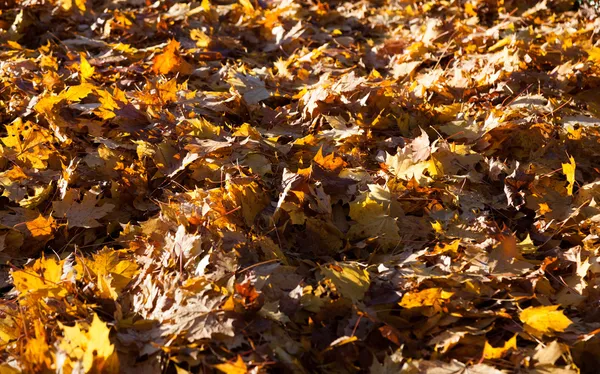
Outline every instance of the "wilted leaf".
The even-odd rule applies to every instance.
[[[77,227],[91,228],[101,226],[97,220],[107,215],[114,208],[113,204],[106,203],[101,206],[96,206],[98,202],[94,193],[90,191],[86,191],[82,200],[78,203],[79,197],[79,191],[75,189],[69,189],[62,201],[57,201],[53,202],[53,207],[55,211],[55,216],[60,218],[67,217],[68,228]]]
[[[0,6],[0,244],[2,305],[0,312],[0,372],[65,373],[327,372],[420,373],[593,372],[600,354],[597,319],[600,260],[600,166],[600,60],[598,11],[591,0],[513,1],[314,1],[202,0],[197,2],[56,0],[10,0]]]

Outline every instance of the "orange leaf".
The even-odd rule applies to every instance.
[[[180,44],[177,40],[172,39],[161,54],[154,57],[153,62],[153,72],[159,74],[167,74],[173,72],[177,72],[183,74],[190,74],[192,69],[191,65],[189,64],[180,56],[179,51]]]

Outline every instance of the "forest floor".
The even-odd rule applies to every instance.
[[[138,0],[6,0],[0,4],[0,287],[0,372],[123,373],[411,373],[597,373],[600,362],[600,21],[594,8],[569,1],[291,1],[254,0],[185,2]]]

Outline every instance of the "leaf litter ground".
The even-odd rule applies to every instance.
[[[1,5],[0,20],[0,156],[0,242],[2,301],[0,309],[0,373],[185,372],[398,373],[595,373],[600,363],[600,205],[600,20],[592,6],[571,1],[288,1],[164,1],[8,0]]]

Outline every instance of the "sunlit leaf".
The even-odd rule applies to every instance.
[[[552,305],[548,306],[530,307],[523,310],[519,315],[520,320],[528,326],[543,333],[562,332],[573,323],[569,318],[565,316],[563,311],[557,309],[560,307],[557,305]]]

